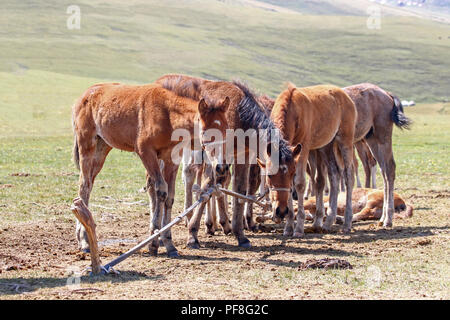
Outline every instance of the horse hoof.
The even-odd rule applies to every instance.
[[[179,254],[177,250],[175,249],[173,250],[168,252],[167,254],[169,258],[175,258],[179,257]]]
[[[198,241],[196,240],[192,242],[188,242],[187,245],[187,247],[191,249],[200,249],[200,245]]]
[[[207,229],[206,231],[207,235],[214,236],[215,234],[215,230],[211,230]]]
[[[153,257],[156,257],[157,256],[158,248],[150,247],[149,248],[149,255]]]
[[[345,234],[350,234],[351,232],[351,227],[343,227],[342,229],[342,233]]]
[[[284,237],[292,237],[293,235],[293,231],[291,230],[287,231],[284,231],[283,234]]]
[[[247,248],[251,248],[251,244],[249,240],[245,238],[245,239],[241,241],[242,240],[238,240],[238,246],[242,248],[249,249]]]
[[[232,231],[233,230],[229,227],[230,228],[224,228],[223,231],[225,235],[229,235]]]
[[[392,228],[393,227],[393,223],[391,222],[384,222],[383,225],[383,227],[388,228]]]
[[[296,238],[302,238],[304,237],[304,233],[298,232],[294,232],[293,237]]]

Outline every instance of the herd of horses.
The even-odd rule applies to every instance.
[[[342,216],[343,232],[350,233],[355,209],[355,193],[366,198],[359,217],[373,217],[376,210],[382,226],[391,228],[395,211],[406,207],[394,192],[395,168],[392,146],[393,125],[407,129],[411,122],[405,115],[399,99],[375,85],[366,83],[344,88],[328,85],[297,88],[291,82],[275,101],[266,95],[257,95],[241,82],[215,81],[183,75],[172,74],[163,76],[152,84],[134,86],[117,83],[96,84],[87,89],[73,106],[74,160],[80,170],[79,196],[87,206],[95,179],[101,170],[108,154],[114,148],[137,153],[147,172],[146,189],[149,195],[151,215],[150,232],[154,232],[170,222],[175,193],[175,182],[179,165],[172,160],[172,152],[179,142],[172,138],[172,133],[179,128],[191,133],[193,148],[198,141],[201,147],[183,158],[183,180],[185,187],[185,209],[192,204],[195,181],[205,187],[219,184],[227,189],[231,183],[233,192],[254,197],[259,188],[261,197],[268,197],[271,204],[271,219],[280,224],[285,218],[284,237],[304,237],[306,219],[313,219],[312,230],[316,232],[329,231],[337,221],[339,212]],[[252,205],[233,197],[231,222],[228,215],[228,202],[225,194],[218,194],[211,200],[201,204],[187,220],[189,233],[188,247],[199,248],[198,233],[202,215],[206,209],[205,224],[209,233],[214,233],[217,227],[215,205],[224,234],[233,233],[240,247],[249,248],[251,244],[243,231],[256,229]],[[232,163],[226,163],[226,140],[214,142],[223,145],[222,152],[209,152],[203,133],[212,129],[220,132],[225,136],[229,130],[254,130],[259,137],[267,142],[267,150],[257,150],[258,157],[256,165],[248,160],[252,151],[248,141],[241,147],[234,145]],[[357,164],[355,147],[360,157],[366,174],[366,187],[373,186],[375,164],[379,165],[384,183],[384,190],[376,194],[370,191],[354,192],[354,180]],[[179,254],[172,241],[171,230],[161,233],[161,240],[170,258]],[[81,223],[77,221],[76,234],[80,250],[89,251],[89,244],[86,231]],[[149,253],[156,256],[160,243],[159,238],[149,244]],[[275,147],[272,142],[270,132],[278,131],[281,137]],[[345,192],[344,205],[339,205],[339,192],[342,186]],[[308,194],[315,197],[305,200],[307,174],[310,182]],[[245,154],[244,163],[236,161],[238,153]],[[274,166],[273,149],[276,153],[277,170],[271,170]],[[201,129],[200,134],[194,135],[196,122]],[[326,187],[329,191],[328,197],[324,197]]]

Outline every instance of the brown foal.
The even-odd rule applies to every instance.
[[[198,115],[199,105],[203,109],[211,108],[203,101],[198,101],[185,97],[180,96],[156,84],[133,86],[116,83],[106,83],[92,86],[86,90],[73,107],[74,149],[74,159],[80,170],[79,186],[79,197],[88,205],[90,196],[95,178],[100,171],[109,152],[113,148],[136,153],[140,158],[147,172],[147,188],[150,200],[152,215],[150,227],[151,233],[170,222],[175,190],[175,182],[178,166],[172,160],[172,150],[180,142],[172,140],[172,133],[178,129],[186,130],[194,137],[194,123]],[[173,244],[170,230],[160,235],[170,257],[178,256],[177,250]],[[76,233],[80,249],[89,250],[86,232],[78,221]],[[155,239],[149,246],[150,253],[156,256],[159,245],[159,240]],[[212,109],[222,107],[221,103],[210,104]]]

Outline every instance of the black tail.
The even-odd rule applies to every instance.
[[[394,102],[394,104],[393,108],[391,112],[391,119],[398,128],[403,129],[410,129],[411,123],[412,125],[412,120],[407,117],[404,113],[403,107],[400,100],[396,97],[393,95],[389,93]]]
[[[73,159],[76,166],[78,170],[80,170],[80,166],[79,161],[80,161],[79,156],[79,150],[76,136],[74,136],[74,140],[73,155]]]

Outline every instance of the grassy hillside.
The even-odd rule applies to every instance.
[[[81,30],[68,30],[66,26],[68,1],[21,1],[3,0],[0,15],[0,38],[3,46],[0,54],[0,135],[8,135],[70,133],[70,106],[86,87],[95,82],[113,80],[134,83],[150,82],[164,74],[172,72],[184,73],[210,78],[232,79],[237,77],[246,80],[256,89],[276,97],[285,81],[291,81],[301,86],[323,83],[331,83],[343,86],[366,81],[378,84],[394,92],[402,98],[433,102],[447,100],[450,89],[449,26],[409,17],[383,17],[381,30],[369,30],[366,26],[367,17],[323,16],[311,16],[274,12],[241,5],[239,1],[151,1],[135,0],[124,3],[118,0],[106,1],[78,1],[81,11]]]

